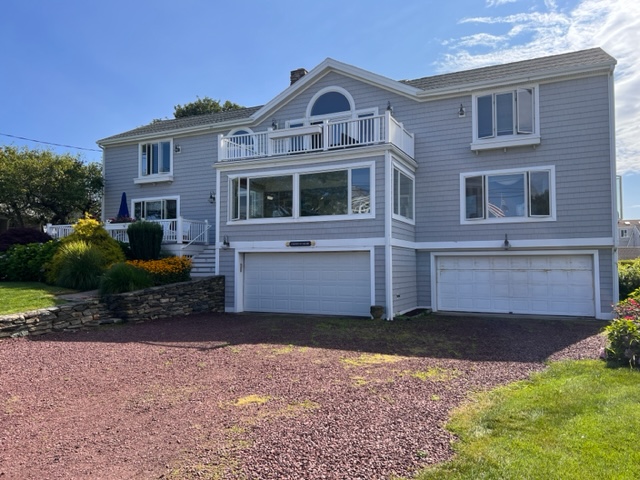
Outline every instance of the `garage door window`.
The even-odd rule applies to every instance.
[[[462,175],[462,201],[463,208],[462,223],[470,223],[480,221],[496,222],[511,221],[548,220],[554,217],[552,184],[554,175],[553,168],[517,172],[513,171],[491,173]]]

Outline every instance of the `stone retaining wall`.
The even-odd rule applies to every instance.
[[[0,338],[33,335],[95,327],[103,324],[127,322],[142,322],[153,319],[176,316],[184,316],[194,313],[215,312],[224,313],[224,276],[217,276],[150,288],[101,298],[89,298],[63,305],[23,313],[0,316]]]

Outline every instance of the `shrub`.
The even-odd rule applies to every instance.
[[[5,281],[22,281],[26,282],[30,281],[41,282],[45,282],[45,266],[50,263],[60,244],[56,240],[43,243],[32,243],[24,245],[18,244],[12,245],[4,254],[0,254],[0,280]]]
[[[124,261],[125,257],[119,243],[114,239],[110,235],[102,225],[101,223],[96,220],[88,218],[81,219],[75,224],[73,233],[62,240],[63,244],[73,242],[80,240],[84,241],[99,249],[103,255],[108,266],[115,263],[120,263]]]
[[[605,350],[607,359],[620,364],[626,364],[632,367],[640,366],[640,302],[633,299],[629,299],[618,304],[614,309],[618,318],[612,321],[604,330],[608,340],[608,345]]]
[[[163,230],[161,225],[155,222],[137,221],[129,225],[127,229],[127,234],[129,238],[129,243],[133,258],[139,260],[156,260],[160,257],[160,253],[163,236]]]
[[[104,256],[100,249],[82,240],[79,240],[61,245],[54,258],[54,262],[57,262],[57,275],[54,284],[64,287],[83,291],[88,290],[96,289],[100,283],[100,278],[106,267],[106,261]]]
[[[177,257],[173,256],[157,260],[136,260],[128,261],[127,263],[145,270],[150,273],[155,285],[162,285],[190,280],[191,260],[185,257]]]
[[[138,290],[153,286],[153,280],[148,272],[140,268],[130,264],[122,263],[118,263],[113,265],[103,276],[100,282],[99,290],[101,295],[121,293]]]
[[[640,259],[631,262],[625,261],[619,262],[618,266],[619,278],[619,297],[621,301],[629,297],[630,293],[640,287]]]
[[[10,229],[0,234],[0,251],[6,251],[10,246],[18,244],[23,245],[35,243],[45,243],[53,239],[51,236],[39,230],[33,228],[19,227]]]

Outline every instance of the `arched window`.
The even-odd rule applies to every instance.
[[[340,113],[346,113],[353,112],[355,108],[354,100],[347,90],[334,86],[325,88],[317,92],[312,98],[307,108],[307,117],[325,117]]]
[[[229,158],[244,158],[248,156],[253,156],[254,151],[253,146],[254,143],[253,138],[253,132],[249,129],[242,129],[232,130],[229,135],[231,141],[228,143],[228,153]]]

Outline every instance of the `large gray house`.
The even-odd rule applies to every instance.
[[[329,58],[311,70],[292,70],[288,88],[262,106],[221,113],[161,121],[100,140],[104,152],[105,218],[115,217],[124,191],[134,216],[163,222],[166,237],[201,268],[226,277],[226,309],[231,312],[255,311],[368,316],[372,305],[384,306],[387,318],[421,307],[437,311],[504,313],[611,318],[611,305],[617,299],[614,104],[613,74],[616,61],[600,48],[400,82]]]

